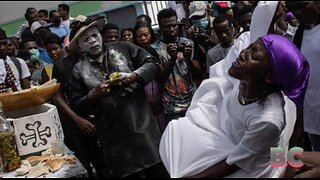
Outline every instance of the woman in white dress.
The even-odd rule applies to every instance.
[[[209,79],[202,84],[194,96],[192,103],[186,114],[186,117],[171,121],[168,125],[162,137],[160,144],[160,152],[161,158],[172,178],[173,177],[279,177],[284,171],[285,167],[273,169],[270,165],[270,147],[279,147],[288,149],[288,144],[295,121],[289,118],[285,111],[285,103],[291,101],[284,101],[287,97],[294,102],[297,107],[302,106],[309,75],[309,64],[297,48],[287,39],[278,35],[267,35],[260,38],[243,51],[232,65],[228,72],[230,76],[240,80],[239,86],[234,88],[234,84],[225,78],[218,77]]]

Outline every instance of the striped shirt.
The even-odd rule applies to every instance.
[[[6,93],[8,92],[8,88],[14,86],[15,86],[15,81],[16,79],[8,63],[7,62],[6,58],[5,60],[3,60],[5,68],[6,74],[5,81],[1,83],[0,84],[0,94],[2,93]]]
[[[28,21],[25,21],[19,28],[15,35],[15,37],[19,38],[20,40],[22,32],[26,29],[29,28],[29,24]]]

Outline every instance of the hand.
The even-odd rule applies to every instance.
[[[199,44],[206,46],[208,43],[209,45],[211,41],[212,43],[213,39],[207,34],[199,36],[198,37],[196,40],[197,40]]]
[[[114,79],[111,83],[112,85],[117,86],[126,86],[132,83],[137,81],[138,79],[138,75],[135,73],[130,73],[120,72],[120,76]]]
[[[320,176],[320,152],[304,152],[299,156],[297,156],[297,158],[303,161],[305,169],[306,167],[307,169],[307,170],[295,176],[294,178],[319,178]]]
[[[191,45],[187,44],[186,43],[184,52],[184,56],[187,60],[191,60],[192,52],[193,49]]]
[[[167,51],[169,55],[170,55],[172,60],[175,60],[177,57],[177,44],[173,43],[169,43],[167,46]]]
[[[198,28],[194,25],[192,25],[187,31],[188,35],[194,39],[197,39],[198,37],[199,32],[199,28]]]
[[[285,172],[279,177],[282,178],[291,178],[297,175],[297,174],[300,170],[301,169],[294,168],[288,165],[285,170]]]
[[[94,99],[99,98],[107,94],[111,91],[110,84],[110,80],[105,80],[107,81],[104,81],[99,84],[93,89],[89,92],[89,97],[90,99]]]
[[[148,98],[148,101],[152,109],[154,115],[155,114],[156,114],[161,110],[162,106],[162,99],[158,96],[154,98]]]
[[[76,120],[78,126],[82,132],[83,134],[88,135],[94,135],[95,131],[95,127],[92,123],[87,120],[83,118],[78,116],[77,118],[77,122]]]

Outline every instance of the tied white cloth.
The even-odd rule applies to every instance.
[[[159,150],[161,158],[171,177],[184,177],[193,175],[199,173],[204,170],[227,158],[230,153],[237,145],[230,140],[226,135],[221,126],[220,116],[226,116],[223,111],[220,111],[223,99],[237,87],[238,89],[239,81],[233,78],[228,75],[228,70],[231,66],[233,61],[237,58],[240,52],[261,36],[266,35],[277,6],[277,2],[267,1],[260,1],[252,17],[251,31],[243,33],[237,40],[235,44],[231,49],[226,58],[210,67],[210,79],[204,81],[195,94],[185,117],[178,120],[172,120],[168,125],[162,137]],[[289,140],[293,131],[296,118],[296,108],[293,102],[284,96],[284,113],[286,125],[280,136],[279,147],[287,149],[289,144]],[[227,177],[269,177],[279,177],[285,167],[272,170],[269,166],[263,170],[249,172],[240,170]]]
[[[163,162],[169,173],[173,178],[190,176],[199,173],[208,168],[227,158],[238,145],[232,137],[236,132],[229,133],[232,129],[228,126],[228,122],[233,121],[231,115],[232,111],[228,110],[226,103],[227,99],[234,98],[232,93],[235,93],[236,89],[231,89],[232,83],[226,79],[220,78],[213,78],[204,81],[199,88],[194,96],[192,103],[186,114],[186,116],[177,120],[172,120],[168,125],[162,137],[160,144],[160,155]],[[265,160],[268,155],[264,153],[264,160],[257,159],[253,162],[258,167],[251,171],[241,169],[227,177],[279,177],[286,167],[274,169],[269,165],[264,163],[269,161]],[[295,105],[285,97],[285,103],[284,110],[285,114],[284,127],[279,138],[279,147],[287,149],[291,135],[293,131],[295,119]],[[282,118],[276,120],[270,119],[275,124],[280,123]],[[264,115],[261,120],[265,121],[269,121]],[[264,152],[269,153],[269,147],[264,149]],[[281,109],[281,106],[275,106],[274,109]],[[227,123],[223,120],[229,119]],[[262,141],[260,139],[256,141]]]
[[[225,136],[224,132],[219,129],[220,125],[220,121],[218,121],[220,114],[219,108],[221,108],[222,100],[224,96],[225,90],[230,88],[230,83],[220,78],[221,79],[207,80],[208,83],[203,83],[202,86],[205,89],[213,89],[211,90],[217,93],[211,93],[211,91],[198,91],[194,96],[191,104],[185,117],[181,118],[178,120],[172,120],[168,125],[162,137],[160,144],[160,156],[171,177],[181,177],[194,174],[203,170],[226,158],[228,151],[236,146]],[[195,145],[197,144],[202,146],[200,147]],[[205,97],[200,101],[201,97]]]

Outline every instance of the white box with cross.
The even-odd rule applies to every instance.
[[[57,108],[53,105],[46,103],[41,105],[10,112],[6,112],[6,116],[8,121],[12,121],[14,126],[16,142],[18,150],[20,156],[24,156],[29,154],[39,152],[51,148],[51,141],[56,140],[60,140],[64,139],[64,135],[58,113]]]

